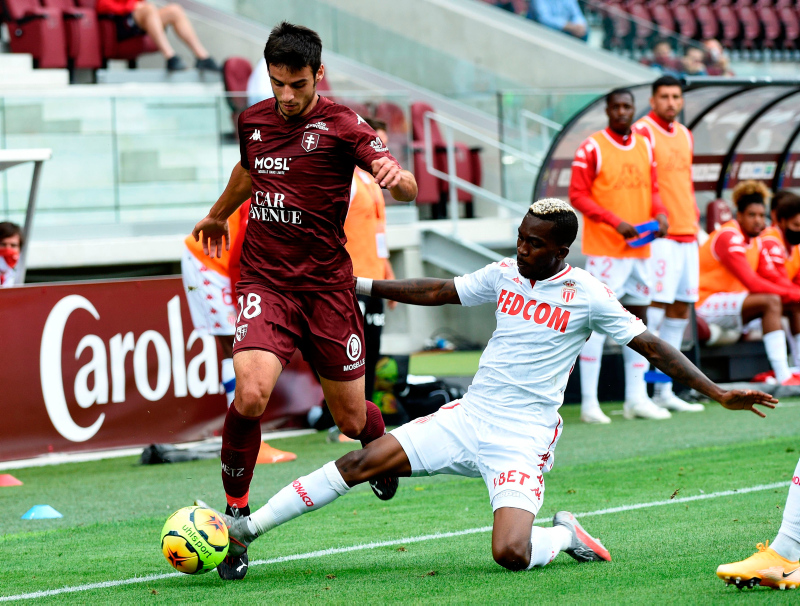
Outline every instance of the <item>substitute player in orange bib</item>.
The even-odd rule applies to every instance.
[[[418,192],[414,176],[402,169],[374,131],[356,113],[317,94],[316,87],[324,76],[319,35],[309,29],[283,22],[271,31],[264,53],[275,97],[253,105],[239,116],[240,162],[234,167],[228,185],[207,216],[196,225],[192,233],[210,255],[219,256],[223,246],[230,247],[227,217],[248,198],[252,199],[241,258],[241,280],[236,287],[238,308],[234,349],[236,393],[223,425],[221,462],[228,512],[235,516],[249,513],[249,490],[260,444],[260,420],[280,373],[298,347],[319,374],[326,401],[340,430],[365,445],[386,433],[380,410],[364,398],[363,324],[353,285],[352,264],[345,248],[344,224],[355,165],[371,173],[376,182],[399,200],[412,201]],[[230,554],[217,570],[223,579],[243,579],[247,570],[247,553]],[[378,498],[391,498],[397,490],[397,478],[381,477],[370,483]]]
[[[631,245],[640,235],[636,227],[656,219],[658,235],[666,235],[668,226],[665,208],[660,199],[654,159],[647,139],[631,130],[634,113],[633,95],[627,88],[610,91],[606,98],[607,128],[594,134],[584,141],[577,151],[573,162],[569,196],[574,207],[585,215],[582,250],[587,257],[586,270],[610,288],[631,313],[642,319],[651,300],[652,281],[649,244],[637,247]],[[647,366],[645,359],[632,349],[622,348],[625,367],[625,395],[624,414],[626,418],[664,419],[670,416],[669,411],[654,405],[648,396],[644,376]],[[597,392],[605,336],[594,332],[580,354],[580,374],[582,399],[581,420],[590,423],[609,423],[610,419],[600,409]]]
[[[783,303],[797,303],[800,299],[800,289],[793,285],[773,282],[760,276],[756,271],[762,261],[771,262],[762,252],[762,241],[758,236],[764,230],[766,207],[769,191],[761,182],[745,181],[735,186],[732,197],[737,209],[736,219],[729,221],[714,232],[699,250],[700,270],[699,300],[696,304],[696,313],[710,325],[715,325],[725,330],[741,331],[743,323],[758,318],[762,319],[764,347],[777,381],[784,385],[800,385],[800,378],[793,376],[788,365],[785,334],[781,327]]]
[[[651,112],[634,124],[633,131],[647,138],[653,150],[661,199],[668,212],[669,228],[666,237],[657,239],[651,245],[651,260],[654,276],[653,301],[647,311],[647,326],[675,348],[680,349],[683,336],[688,325],[690,306],[698,299],[699,269],[697,236],[699,214],[696,204],[691,172],[693,153],[693,139],[690,131],[676,120],[683,107],[681,82],[672,76],[663,76],[652,83]],[[672,383],[655,383],[653,403],[670,411],[695,412],[704,410],[704,405],[687,403],[676,396],[672,389]]]

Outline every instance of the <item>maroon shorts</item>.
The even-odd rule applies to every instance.
[[[277,356],[285,368],[297,347],[306,361],[312,365],[320,376],[330,380],[347,381],[358,379],[365,374],[365,361],[363,343],[363,320],[354,290],[332,291],[310,291],[278,292],[256,282],[238,282],[237,287],[238,312],[233,353],[253,349],[269,351]]]

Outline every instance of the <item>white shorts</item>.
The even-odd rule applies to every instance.
[[[181,261],[182,277],[186,296],[193,324],[196,330],[213,335],[233,335],[235,331],[237,312],[233,299],[230,278],[208,268],[186,248]]]
[[[746,292],[721,292],[710,295],[696,310],[697,315],[701,316],[707,323],[714,324],[726,329],[733,329],[741,331],[742,327],[742,307],[745,299],[750,293]]]
[[[652,272],[650,259],[630,258],[617,258],[601,256],[587,256],[586,271],[613,290],[615,295],[623,305],[645,306],[650,304],[652,288]]]
[[[699,280],[699,250],[697,242],[680,242],[664,238],[657,238],[651,245],[651,260],[654,276],[654,286],[652,296],[653,301],[669,304],[678,301],[689,303],[693,303],[698,300]]]
[[[413,476],[444,474],[451,474],[469,477],[483,477],[489,492],[490,502],[494,511],[502,507],[511,507],[537,514],[543,502],[544,486],[543,474],[551,469],[553,464],[553,453],[563,426],[560,416],[557,426],[548,429],[540,426],[523,425],[530,433],[518,433],[495,426],[470,415],[461,401],[454,401],[431,415],[418,418],[390,432],[400,443],[410,461]]]

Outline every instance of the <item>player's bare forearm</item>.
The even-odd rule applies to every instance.
[[[648,331],[646,331],[633,339],[628,346],[642,355],[654,366],[669,376],[674,380],[695,389],[699,392],[718,402],[721,400],[724,391],[709,379],[678,350]]]
[[[252,188],[252,181],[249,172],[238,163],[237,163],[232,172],[225,189],[215,204],[214,204],[209,212],[209,216],[219,220],[225,220],[243,203],[251,196]]]
[[[372,285],[372,295],[404,303],[425,306],[435,306],[449,304],[460,304],[460,300],[453,280],[447,280],[428,278],[419,278],[415,279],[391,280],[375,280]]]
[[[645,331],[633,339],[628,346],[642,355],[654,366],[675,380],[692,388],[718,402],[724,407],[731,410],[748,410],[764,418],[765,414],[753,406],[758,405],[773,408],[778,401],[769,394],[755,390],[735,390],[725,391],[710,380],[678,350],[649,332]]]
[[[413,174],[406,170],[402,170],[400,173],[400,182],[394,187],[389,188],[390,193],[395,200],[400,201],[411,201],[416,198],[418,191],[418,187]]]

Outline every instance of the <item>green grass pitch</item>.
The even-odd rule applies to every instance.
[[[610,426],[587,426],[578,422],[578,407],[564,406],[565,431],[556,451],[554,470],[547,475],[543,519],[563,508],[577,513],[666,500],[665,505],[583,518],[584,526],[610,549],[614,562],[580,564],[563,554],[543,570],[509,573],[492,562],[488,532],[411,542],[409,538],[490,526],[492,517],[483,481],[449,476],[403,479],[396,499],[384,504],[363,485],[324,509],[277,528],[251,546],[250,557],[254,561],[377,542],[401,541],[391,545],[252,566],[245,581],[225,584],[214,572],[198,577],[178,576],[119,585],[114,581],[173,572],[160,553],[157,537],[169,513],[199,498],[219,507],[223,502],[218,461],[141,467],[133,457],[12,471],[25,485],[0,489],[1,597],[111,581],[110,586],[37,598],[40,603],[175,604],[455,602],[468,603],[649,604],[798,604],[800,592],[777,592],[763,587],[742,592],[726,586],[713,574],[717,565],[752,555],[757,542],[773,538],[779,528],[787,487],[685,502],[681,498],[789,481],[800,454],[800,401],[786,401],[764,421],[749,413],[725,411],[713,403],[704,413],[676,415],[669,421],[624,421],[615,405],[605,407],[614,420]],[[257,507],[284,485],[348,451],[348,445],[326,443],[324,433],[277,441],[273,445],[299,454],[296,462],[257,466],[250,502]],[[61,520],[24,521],[19,518],[31,505],[47,503],[65,515]]]

